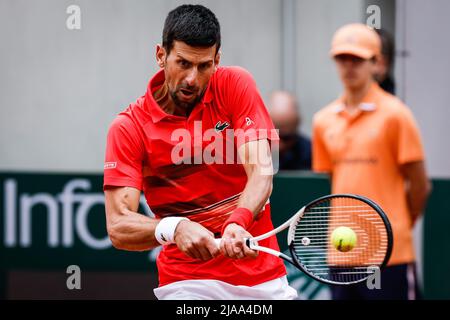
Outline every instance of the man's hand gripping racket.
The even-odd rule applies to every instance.
[[[393,237],[391,227],[387,216],[377,204],[365,197],[347,194],[336,194],[322,197],[313,201],[299,210],[294,216],[280,226],[269,232],[246,240],[246,245],[251,249],[274,255],[287,261],[316,280],[329,284],[340,285],[346,285],[358,283],[364,281],[372,274],[386,265],[390,257],[393,244]],[[259,242],[272,236],[286,229],[289,228],[287,239],[290,256],[269,248],[259,245]],[[220,244],[221,239],[216,239],[216,244]]]

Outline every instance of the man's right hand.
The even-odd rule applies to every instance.
[[[175,230],[174,239],[179,249],[189,256],[195,259],[199,259],[205,261],[212,259],[219,255],[220,251],[214,239],[214,234],[198,223],[187,220],[181,220],[178,224]]]

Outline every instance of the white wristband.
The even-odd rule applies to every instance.
[[[170,243],[175,243],[174,238],[174,234],[177,226],[180,221],[185,220],[189,220],[188,218],[182,217],[166,217],[161,220],[158,224],[155,229],[155,237],[158,242],[163,245],[172,244]]]

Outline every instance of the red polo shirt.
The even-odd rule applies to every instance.
[[[154,100],[153,94],[164,82],[164,74],[161,70],[151,79],[146,93],[115,118],[108,132],[104,176],[104,188],[111,186],[128,186],[143,190],[148,204],[154,214],[159,218],[170,216],[184,216],[201,224],[214,233],[219,233],[224,222],[235,208],[247,181],[247,177],[242,165],[238,163],[237,148],[245,142],[261,139],[278,140],[277,134],[252,77],[246,70],[236,67],[220,67],[212,76],[202,101],[194,107],[188,118],[166,114]],[[193,259],[181,252],[176,245],[164,246],[157,260],[160,286],[176,281],[191,279],[216,279],[236,285],[255,285],[287,274],[281,259],[261,252],[256,259],[233,260],[221,256],[206,262]],[[247,231],[255,236],[273,229],[268,203]],[[278,250],[277,240],[274,236],[259,243],[264,246]]]

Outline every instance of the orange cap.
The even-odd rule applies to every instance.
[[[365,59],[370,59],[381,54],[381,40],[377,33],[367,25],[359,23],[345,25],[337,30],[333,38],[330,54],[333,57],[343,54],[350,54]]]

